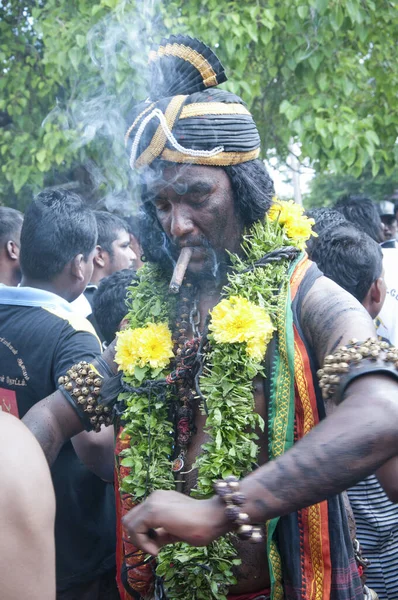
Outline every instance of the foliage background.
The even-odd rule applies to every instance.
[[[301,154],[323,177],[344,176],[347,182],[373,181],[380,171],[382,179],[396,181],[398,119],[396,101],[398,86],[396,33],[398,29],[397,3],[393,0],[224,0],[45,0],[33,1],[3,0],[0,5],[0,61],[2,65],[0,84],[0,202],[23,209],[33,193],[44,186],[67,185],[82,193],[91,203],[100,201],[111,210],[132,205],[133,185],[122,143],[129,109],[134,101],[145,97],[145,64],[150,45],[169,33],[184,32],[200,38],[213,47],[226,66],[229,79],[225,87],[243,96],[254,113],[260,129],[263,156],[276,155],[280,161],[286,161],[292,140],[301,142]],[[315,191],[320,202],[321,190]]]

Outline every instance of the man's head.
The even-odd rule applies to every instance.
[[[396,240],[397,230],[397,223],[394,204],[389,201],[383,201],[378,205],[380,217],[383,225],[384,233],[384,237],[386,241],[392,240]]]
[[[243,228],[264,216],[271,203],[273,185],[262,162],[257,160],[260,152],[260,137],[254,120],[240,97],[215,87],[227,79],[224,70],[216,55],[200,41],[185,36],[172,36],[150,53],[151,81],[149,100],[136,106],[126,138],[132,168],[140,169],[144,215],[141,241],[146,259],[163,263],[163,267],[170,267],[183,246],[195,247],[187,270],[197,277],[206,277],[223,271],[219,269],[227,260],[227,251],[237,251]]]
[[[141,259],[142,255],[142,248],[140,242],[140,215],[130,215],[128,216],[124,216],[123,219],[127,224],[128,230],[130,237],[130,245],[132,249],[135,256],[133,263],[133,268],[137,270],[142,267],[143,263]]]
[[[21,251],[20,258],[24,284],[53,291],[67,300],[72,301],[82,293],[91,277],[93,269],[93,260],[97,238],[97,226],[94,214],[84,203],[79,196],[65,189],[58,189],[41,192],[27,208],[21,234]]]
[[[334,208],[342,213],[346,219],[365,232],[378,243],[384,242],[383,228],[376,204],[369,199],[361,196],[351,195],[345,195],[338,200],[335,205]]]
[[[312,258],[312,254],[318,243],[318,242],[322,240],[322,235],[329,230],[335,230],[340,225],[349,223],[348,222],[342,213],[332,208],[323,207],[307,210],[306,213],[307,217],[314,219],[315,223],[312,228],[314,232],[318,235],[318,237],[312,236],[309,239],[306,246],[306,250],[310,258]]]
[[[94,212],[97,223],[98,231],[97,249],[94,261],[94,272],[91,281],[96,284],[104,278],[120,270],[132,267],[135,256],[130,244],[130,236],[127,225],[120,217],[104,211],[96,211]]]
[[[243,230],[259,219],[263,219],[271,204],[273,193],[273,184],[262,161],[256,160],[234,166],[220,167],[193,165],[172,165],[163,163],[157,172],[153,169],[149,180],[143,185],[143,218],[141,222],[141,242],[146,259],[163,264],[167,268],[175,261],[182,247],[193,246],[194,250],[188,270],[194,275],[206,278],[214,274],[228,262],[228,252],[238,252]]]
[[[316,245],[313,250],[311,258],[315,262],[325,275],[334,281],[351,294],[366,308],[373,319],[377,316],[383,305],[386,293],[386,286],[384,280],[382,251],[379,245],[365,233],[348,224],[343,224],[334,229],[329,229],[320,234]]]
[[[19,257],[20,251],[20,238],[23,219],[22,213],[14,209],[0,206],[0,283],[11,286],[15,286],[19,283],[21,276]]]
[[[123,269],[101,280],[98,288],[95,292],[93,299],[93,314],[104,337],[107,344],[111,343],[115,337],[116,333],[121,327],[125,316],[127,312],[126,301],[128,287],[135,278],[135,271],[131,269]]]

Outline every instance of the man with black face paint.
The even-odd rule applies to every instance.
[[[131,166],[141,172],[143,219],[141,240],[146,263],[129,293],[128,329],[118,335],[116,354],[114,344],[94,363],[73,365],[61,380],[61,391],[37,406],[24,418],[52,462],[64,440],[85,428],[97,430],[114,422],[123,529],[120,533],[119,564],[126,597],[257,600],[266,598],[357,600],[370,593],[360,582],[364,565],[351,538],[341,492],[386,462],[398,449],[398,392],[395,349],[377,343],[371,318],[356,300],[322,275],[301,249],[311,233],[311,223],[294,203],[272,202],[273,185],[259,157],[260,140],[253,118],[238,96],[213,87],[226,80],[223,68],[211,50],[197,40],[176,35],[151,52],[152,81],[149,100],[136,108],[126,135]],[[181,283],[177,296],[168,291],[171,275]],[[116,412],[111,408],[120,391]],[[119,368],[124,377],[114,377]]]

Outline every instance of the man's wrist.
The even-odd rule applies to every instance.
[[[212,520],[216,525],[217,529],[217,537],[224,535],[229,532],[233,531],[234,528],[232,523],[228,520],[225,511],[226,507],[222,500],[216,495],[207,501],[211,510]]]

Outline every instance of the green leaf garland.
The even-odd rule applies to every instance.
[[[252,381],[257,375],[265,376],[263,364],[248,356],[244,343],[217,344],[211,332],[209,338],[211,348],[206,357],[200,386],[206,400],[208,414],[205,429],[209,437],[194,465],[198,470],[197,485],[191,494],[199,499],[213,495],[213,481],[231,474],[241,478],[251,472],[259,454],[258,433],[264,430],[264,421],[255,411]],[[131,467],[130,474],[122,480],[122,490],[131,494],[134,500],[140,502],[151,492],[157,489],[174,489],[174,479],[171,468],[171,461],[174,438],[173,425],[167,420],[168,404],[160,400],[155,392],[148,394],[122,394],[127,406],[123,419],[126,434],[131,436],[130,448],[123,451],[122,466]],[[234,568],[241,563],[233,543],[234,535],[228,535],[204,547],[197,548],[181,543],[164,547],[159,554],[156,573],[163,577],[165,589],[170,600],[225,600],[230,587],[236,583]],[[244,237],[242,245],[243,257],[230,256],[234,268],[222,293],[224,298],[240,296],[267,310],[275,324],[279,301],[285,300],[285,295],[278,296],[278,290],[287,285],[290,261],[286,259],[248,270],[267,253],[285,246],[291,246],[295,242],[288,238],[284,229],[277,221],[266,220],[255,224]],[[168,282],[158,268],[146,265],[139,273],[140,281],[129,289],[129,308],[128,319],[131,328],[141,327],[150,322],[168,322],[171,330],[174,324],[176,311],[176,298],[168,293]],[[161,371],[153,372],[148,368],[144,375],[151,380],[164,378],[171,371],[169,367]],[[137,388],[143,383],[142,371],[136,372],[127,380]],[[166,400],[170,398],[170,389],[166,390]]]

